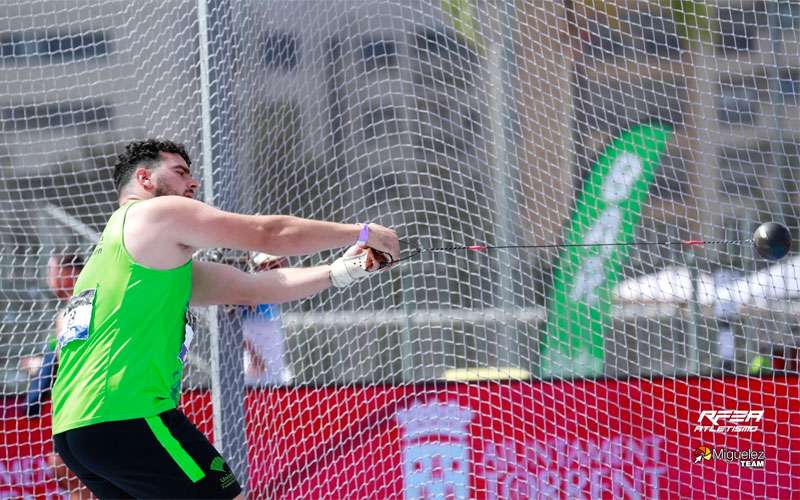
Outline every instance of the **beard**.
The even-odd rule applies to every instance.
[[[154,192],[155,197],[171,195],[181,195],[181,193],[178,193],[166,187],[158,186],[157,186]]]

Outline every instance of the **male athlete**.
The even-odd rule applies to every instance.
[[[119,193],[120,208],[111,216],[93,253],[79,277],[59,336],[60,364],[53,392],[53,428],[55,448],[69,468],[100,498],[234,498],[243,496],[241,487],[227,465],[206,438],[177,410],[184,357],[191,339],[191,329],[186,329],[185,314],[189,305],[280,303],[304,298],[333,286],[344,287],[378,269],[382,253],[396,260],[400,254],[397,233],[383,226],[330,223],[287,216],[244,215],[220,211],[193,199],[199,183],[190,174],[190,158],[181,144],[150,139],[129,144],[115,167],[114,180]],[[353,245],[331,265],[282,269],[250,274],[224,264],[192,261],[194,251],[204,248],[230,248],[289,256],[306,254]]]

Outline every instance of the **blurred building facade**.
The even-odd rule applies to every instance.
[[[57,305],[44,282],[44,270],[49,254],[77,253],[87,255],[117,202],[110,171],[123,142],[153,134],[183,139],[198,155],[201,124],[197,19],[195,6],[184,2],[102,2],[18,2],[9,0],[1,2],[0,35],[0,188],[0,284],[0,378],[14,393],[28,385],[17,370],[18,357],[40,351],[51,331]]]
[[[504,9],[493,2],[271,1],[244,3],[234,19],[242,32],[228,47],[234,73],[226,104],[236,128],[236,159],[242,183],[237,202],[253,212],[279,212],[331,220],[370,221],[401,227],[412,247],[477,242],[558,243],[582,180],[607,143],[624,128],[644,120],[668,123],[676,129],[643,218],[640,239],[747,239],[758,220],[783,220],[797,233],[795,172],[800,165],[798,103],[800,90],[797,6],[791,3],[749,0],[706,2],[708,25],[689,30],[663,3],[629,0],[597,2],[534,0]],[[115,204],[109,169],[120,143],[155,134],[187,142],[202,170],[203,89],[199,27],[195,3],[110,2],[94,5],[57,1],[46,5],[10,1],[0,32],[3,96],[0,162],[5,192],[0,269],[10,343],[32,348],[41,338],[23,332],[46,329],[47,299],[21,297],[37,287],[44,253],[91,242],[80,230],[98,231]],[[407,316],[445,304],[456,309],[513,308],[530,311],[544,303],[556,251],[542,251],[511,262],[496,256],[475,259],[450,255],[413,264],[414,275],[382,279],[382,294],[360,293],[359,305],[340,295],[314,299],[303,308],[401,308]],[[446,318],[436,327],[393,323],[377,334],[389,338],[404,330],[416,353],[402,354],[389,341],[377,340],[366,354],[376,368],[360,372],[335,345],[353,345],[334,339],[319,347],[343,377],[371,378],[381,367],[412,356],[407,365],[385,370],[418,378],[440,375],[440,368],[467,356],[457,349],[493,351],[502,317],[490,326]],[[626,352],[610,353],[609,363],[620,373],[634,373],[634,357],[666,338],[671,342],[642,366],[644,371],[668,372],[682,369],[680,326],[661,322],[658,329],[635,327],[636,341],[617,339]],[[656,270],[685,257],[650,249],[633,254],[625,276]],[[521,359],[535,359],[536,320],[512,320]],[[705,267],[755,265],[744,256],[731,260],[729,251],[697,255]],[[301,331],[295,339],[295,354],[317,342]],[[344,332],[355,340],[369,333],[350,326]],[[459,12],[453,4],[475,5]],[[421,359],[431,349],[437,359]]]
[[[578,179],[584,176],[606,143],[621,129],[638,122],[651,120],[672,125],[676,134],[654,183],[637,238],[642,241],[687,239],[748,240],[759,223],[770,220],[784,222],[797,235],[796,178],[800,160],[800,123],[798,119],[800,6],[796,2],[739,0],[712,2],[684,2],[684,7],[696,17],[678,15],[664,3],[622,0],[591,3],[573,2],[567,15],[573,40],[575,137],[574,163]],[[645,371],[668,372],[681,369],[691,356],[684,349],[687,332],[694,331],[699,352],[710,353],[708,369],[717,364],[714,357],[717,328],[712,310],[691,312],[691,307],[677,316],[654,321],[643,318],[615,329],[615,340],[607,345],[624,347],[615,363],[618,372],[629,373],[643,367]],[[675,252],[673,247],[635,249],[622,274],[628,276],[655,271],[668,265],[688,265],[706,272],[751,272],[763,265],[746,245],[724,245],[691,252]],[[753,317],[782,315],[773,310],[737,320],[738,371],[768,345],[795,345],[797,336],[787,316],[776,322]],[[654,342],[662,348],[647,354]]]

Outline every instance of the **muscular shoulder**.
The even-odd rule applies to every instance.
[[[165,242],[174,242],[194,249],[203,248],[224,247],[251,250],[260,249],[268,238],[269,222],[276,219],[241,214],[219,210],[204,203],[188,198],[177,196],[163,196],[144,201],[131,208],[134,222],[129,226],[126,222],[126,232],[145,231],[151,235],[156,235]]]
[[[138,202],[129,208],[125,221],[124,237],[127,249],[136,262],[153,268],[171,268],[181,264],[191,255],[192,248],[183,242],[183,233],[194,225],[187,215],[205,206],[202,202],[179,196],[161,196]]]
[[[177,227],[186,226],[197,213],[209,207],[202,202],[185,197],[168,195],[170,196],[161,196],[135,203],[129,210],[126,219],[126,224],[131,223],[138,225],[145,225],[150,228],[156,229],[161,232],[170,231]]]
[[[187,212],[194,211],[206,205],[202,202],[182,196],[168,195],[166,196],[160,196],[135,203],[129,210],[129,215],[134,215],[138,217],[152,217],[162,221],[169,220]]]

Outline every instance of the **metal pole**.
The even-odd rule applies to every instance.
[[[201,142],[203,163],[203,178],[204,200],[209,205],[215,206],[213,184],[211,116],[210,105],[209,58],[208,43],[208,24],[207,20],[208,14],[206,0],[198,0],[198,8],[197,12],[198,18],[200,65],[202,134]]]
[[[201,89],[203,128],[203,162],[204,192],[207,203],[214,204],[224,210],[235,211],[237,207],[236,157],[233,148],[235,126],[231,110],[223,107],[232,103],[232,77],[234,66],[237,28],[233,18],[234,10],[230,0],[198,0],[198,21],[200,45]],[[247,443],[245,429],[245,387],[244,382],[241,322],[233,315],[227,315],[222,308],[211,308],[209,312],[211,343],[211,366],[214,443],[245,490],[248,482]],[[214,186],[220,186],[221,192],[215,193]]]
[[[780,5],[783,0],[771,0],[766,3],[767,10],[772,64],[774,68],[774,75],[768,74],[768,88],[769,92],[773,125],[773,132],[769,134],[770,154],[772,163],[776,171],[772,177],[774,179],[773,188],[775,190],[773,199],[777,209],[772,211],[778,218],[779,222],[786,223],[786,211],[789,200],[786,185],[783,127],[785,115],[783,92],[780,81],[780,72],[785,60],[783,56],[783,32],[781,20]]]
[[[783,125],[785,121],[785,106],[783,92],[780,81],[781,69],[786,66],[786,60],[784,54],[782,13],[781,6],[791,9],[790,3],[785,0],[772,0],[767,2],[768,21],[772,61],[774,68],[774,75],[768,78],[770,98],[774,132],[770,134],[769,140],[771,161],[776,169],[773,186],[776,192],[774,197],[778,210],[772,213],[777,214],[778,221],[789,226],[787,219],[787,213],[790,197],[787,188],[787,162],[785,151]],[[784,321],[790,316],[790,305],[788,300],[783,300]],[[788,290],[787,273],[783,272],[783,279],[784,290]],[[760,347],[757,342],[755,348],[760,351]]]
[[[513,157],[509,152],[515,148],[514,135],[507,133],[514,130],[513,104],[509,102],[514,94],[510,80],[515,52],[513,35],[516,31],[516,10],[513,1],[496,3],[491,11],[493,18],[489,28],[495,33],[499,33],[500,39],[491,38],[488,54],[488,67],[490,82],[490,117],[495,153],[495,180],[494,193],[497,210],[496,225],[496,237],[500,245],[516,244],[515,219],[512,208],[515,204]],[[516,326],[501,320],[498,329],[497,363],[499,368],[519,367],[519,343]],[[513,309],[515,304],[514,295],[513,270],[510,252],[499,252],[498,257],[499,264],[500,308],[506,310]]]
[[[692,293],[689,305],[689,327],[687,333],[687,345],[688,349],[687,356],[687,364],[686,371],[690,374],[697,374],[699,367],[698,326],[698,322],[700,318],[699,309],[699,272],[697,266],[696,257],[693,250],[687,254],[686,262],[690,275],[692,289]]]
[[[405,324],[400,333],[400,348],[402,379],[402,383],[411,383],[416,381],[413,358],[414,351],[412,343],[413,340],[411,334],[412,329],[416,328],[412,321],[412,316],[416,314],[416,301],[414,283],[414,274],[409,270],[402,275],[400,280],[402,292],[403,309],[405,314]],[[422,263],[418,266],[422,267]]]

